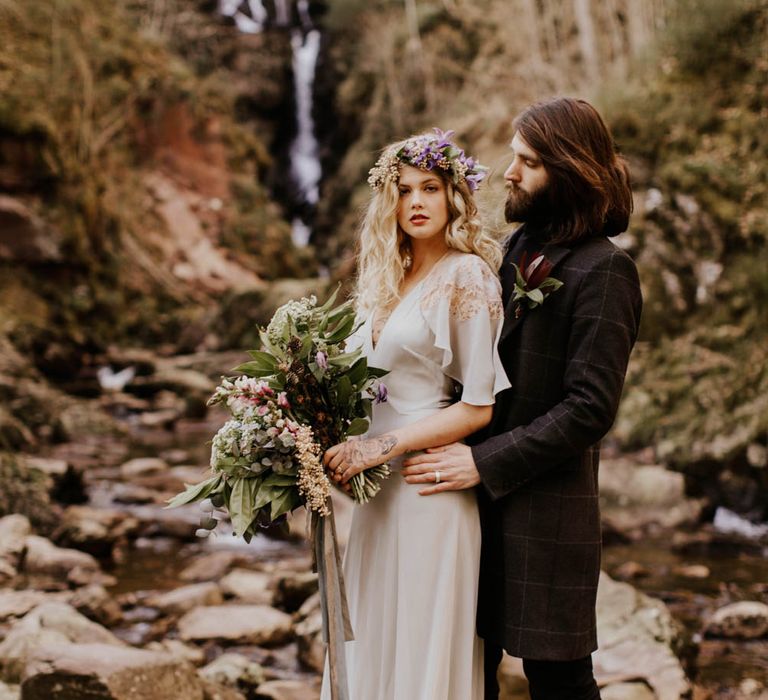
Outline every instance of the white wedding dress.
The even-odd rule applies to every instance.
[[[480,549],[480,527],[474,490],[450,491],[425,497],[417,494],[425,485],[408,485],[399,473],[402,458],[389,463],[394,472],[383,484],[381,492],[369,503],[355,507],[343,569],[355,640],[346,644],[349,697],[354,700],[481,700],[483,695],[483,645],[475,630]],[[371,365],[390,371],[383,379],[388,391],[388,401],[375,406],[368,436],[376,436],[429,415],[459,400],[476,405],[492,405],[496,393],[510,386],[495,350],[503,314],[499,283],[493,271],[477,256],[450,250],[418,285],[412,288],[392,311],[374,346],[372,321],[369,317],[355,335]],[[327,671],[321,697],[331,700]]]

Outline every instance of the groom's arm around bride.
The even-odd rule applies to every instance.
[[[591,653],[596,647],[595,600],[600,568],[601,541],[597,483],[599,443],[615,419],[629,357],[637,335],[642,303],[636,268],[630,257],[607,239],[627,229],[632,204],[627,170],[600,115],[585,101],[561,98],[529,107],[515,119],[512,161],[504,176],[509,190],[504,212],[509,222],[524,222],[511,239],[500,271],[506,315],[498,351],[513,387],[498,396],[491,424],[474,447],[454,444],[409,460],[404,473],[408,481],[427,484],[424,495],[482,484],[478,491],[483,534],[477,630],[487,643],[486,698],[498,697],[494,674],[503,649],[523,659],[532,699],[600,698],[591,670]],[[541,284],[545,275],[561,283]],[[441,484],[430,477],[437,469],[441,475]]]

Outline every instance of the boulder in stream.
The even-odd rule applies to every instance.
[[[319,693],[319,689],[313,684],[298,680],[272,680],[264,683],[258,687],[256,696],[257,700],[317,700]]]
[[[291,617],[285,613],[265,605],[223,605],[219,606],[204,606],[196,608],[182,617],[178,622],[179,637],[184,641],[222,640],[226,642],[264,646],[279,645],[289,640],[293,633]]]
[[[0,677],[7,682],[17,682],[22,678],[27,662],[35,650],[44,644],[59,644],[64,645],[86,643],[124,647],[124,643],[104,627],[89,620],[67,604],[59,602],[46,602],[37,607],[12,626],[0,645]]]
[[[296,624],[294,630],[297,638],[298,656],[303,665],[319,673],[323,673],[326,651],[322,636],[322,621],[320,605],[320,596],[319,591],[307,599],[295,615]]]
[[[24,572],[31,575],[40,575],[52,577],[64,581],[71,580],[78,583],[87,578],[97,579],[101,572],[99,564],[95,558],[89,554],[78,550],[58,547],[45,538],[33,534],[24,539],[26,551],[23,564]]]
[[[705,631],[708,636],[732,638],[737,639],[757,639],[768,635],[768,605],[755,601],[742,601],[724,606],[716,611],[707,623]]]
[[[679,631],[668,609],[663,603],[641,593],[628,584],[614,581],[606,573],[601,573],[597,601],[598,648],[593,657],[597,682],[609,687],[622,683],[646,683],[654,692],[657,700],[677,700],[689,696],[690,686],[679,660],[674,651],[679,642]]]
[[[233,653],[224,653],[199,671],[200,675],[207,680],[216,684],[232,687],[239,688],[245,691],[253,691],[258,686],[265,681],[264,671],[261,665],[239,654]]]
[[[223,597],[218,585],[212,582],[204,582],[180,587],[173,590],[152,595],[146,600],[146,605],[156,608],[166,615],[181,615],[199,606],[216,605],[223,603]]]
[[[235,568],[222,578],[219,584],[224,595],[236,598],[239,602],[267,605],[272,605],[273,599],[273,592],[271,588],[271,577],[266,573],[239,568]]]
[[[204,700],[203,684],[193,666],[167,654],[131,648],[92,643],[88,644],[45,644],[36,649],[29,659],[24,672],[22,687],[22,700],[49,700],[54,697],[85,698],[92,700]]]

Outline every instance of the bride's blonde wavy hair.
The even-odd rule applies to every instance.
[[[359,232],[357,262],[357,279],[354,297],[358,310],[369,311],[378,307],[386,309],[396,304],[400,297],[399,291],[411,253],[409,237],[400,228],[397,222],[397,212],[399,201],[399,182],[393,178],[384,180],[372,194]],[[472,190],[464,179],[456,183],[438,167],[430,171],[439,176],[445,184],[449,219],[445,234],[445,240],[449,248],[478,255],[496,272],[501,264],[502,256],[501,244],[486,231],[481,222]],[[388,146],[383,152],[397,152],[404,144],[417,136]]]

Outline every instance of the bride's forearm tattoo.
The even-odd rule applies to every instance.
[[[378,463],[379,458],[383,457],[391,453],[398,441],[393,435],[386,434],[375,438],[357,441],[355,440],[344,443],[343,455],[344,461],[352,465],[360,466],[365,465],[373,466]]]

